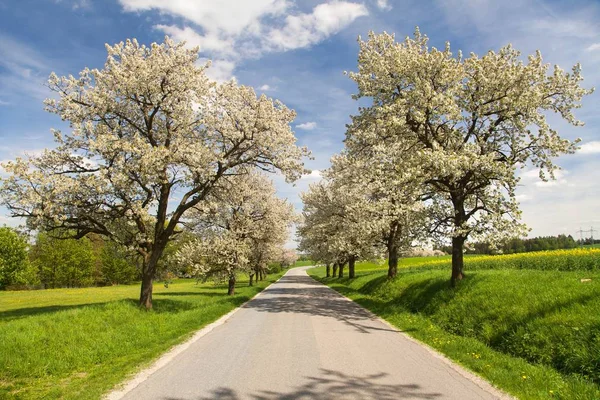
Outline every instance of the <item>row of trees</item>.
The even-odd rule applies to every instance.
[[[34,244],[30,245],[28,236],[8,227],[1,227],[0,232],[0,289],[40,287],[48,288],[69,287],[99,286],[130,283],[139,279],[139,270],[132,254],[111,242],[104,241],[100,236],[92,236],[80,239],[56,238],[45,233],[40,233],[36,236]]]
[[[349,263],[349,274],[353,277],[353,264],[357,258],[364,258],[383,250],[389,259],[389,278],[397,274],[398,257],[413,245],[430,241],[440,244],[451,244],[452,262],[451,285],[463,278],[463,254],[466,240],[485,241],[496,246],[507,239],[522,236],[527,230],[519,221],[520,213],[514,192],[519,181],[516,170],[528,165],[539,169],[541,180],[552,179],[557,168],[553,161],[557,155],[576,152],[576,142],[562,138],[548,123],[547,115],[553,112],[575,127],[583,124],[573,116],[572,110],[580,107],[581,98],[593,91],[581,87],[581,67],[576,65],[569,74],[556,66],[550,74],[539,52],[522,61],[520,53],[508,45],[497,52],[491,51],[483,56],[452,54],[448,43],[442,51],[428,45],[428,38],[417,29],[413,37],[397,43],[393,35],[370,33],[366,41],[359,39],[358,71],[347,74],[359,85],[355,99],[371,99],[371,105],[359,109],[347,128],[345,146],[340,155],[333,157],[331,168],[324,172],[324,180],[312,186],[304,196],[304,222],[299,230],[302,251],[309,253],[313,259],[338,266]]]
[[[43,232],[36,235],[32,244],[28,235],[8,227],[1,227],[0,232],[0,289],[60,288],[71,287],[101,286],[132,283],[141,279],[141,270],[140,257],[135,253],[98,235],[92,234],[80,239],[73,239],[66,235],[58,238]],[[214,259],[205,258],[200,261],[210,262],[211,267],[200,271],[184,255],[189,248],[198,255],[197,242],[203,245],[199,235],[191,232],[184,232],[168,244],[163,260],[158,266],[156,278],[167,281],[173,277],[205,279],[212,277],[220,281],[222,277],[215,273],[216,264]],[[255,276],[264,277],[265,273],[274,269],[293,265],[296,260],[295,250],[283,249],[287,235],[287,226],[278,221],[282,228],[277,231],[280,239],[276,242],[273,236],[265,235],[270,244],[269,253],[261,253],[264,261],[250,264],[261,266],[251,270],[233,266],[236,273],[246,272],[250,274],[251,280]],[[183,258],[186,262],[178,262]],[[254,254],[260,254],[257,249]]]
[[[140,305],[151,309],[153,283],[170,242],[190,229],[199,235],[198,247],[204,249],[187,253],[195,255],[190,259],[203,272],[209,260],[219,260],[219,269],[225,263],[247,266],[247,251],[238,247],[238,238],[246,247],[248,238],[238,236],[239,228],[222,227],[223,216],[236,207],[228,201],[240,195],[243,203],[250,201],[259,188],[250,193],[237,187],[247,180],[261,180],[255,174],[280,171],[290,183],[299,178],[305,171],[302,158],[309,155],[307,149],[298,147],[291,126],[295,113],[280,102],[262,95],[258,98],[253,89],[232,81],[220,84],[210,81],[205,74],[206,66],[198,65],[198,48],[190,49],[166,37],[164,43],[147,47],[132,39],[112,46],[107,45],[108,56],[103,69],[85,69],[76,77],[50,75],[49,86],[56,96],[45,101],[47,110],[70,124],[70,133],[53,130],[57,147],[45,150],[41,155],[6,163],[2,166],[10,175],[2,180],[0,191],[2,203],[15,217],[25,218],[29,228],[56,236],[68,236],[79,239],[94,233],[123,247],[139,256],[141,282]],[[225,254],[215,255],[219,247]]]
[[[580,246],[571,235],[566,235],[562,234],[557,236],[536,237],[527,239],[515,238],[508,240],[498,246],[493,247],[490,243],[482,242],[471,243],[466,246],[466,254],[508,254],[538,251],[565,249],[571,249]],[[451,247],[447,246],[442,246],[441,251],[451,251]]]

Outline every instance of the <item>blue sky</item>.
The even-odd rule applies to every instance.
[[[346,1],[302,0],[167,0],[30,0],[0,0],[0,160],[9,160],[26,152],[34,153],[53,145],[50,128],[66,128],[57,117],[43,111],[42,100],[49,95],[43,84],[52,70],[60,75],[77,73],[85,67],[102,67],[106,56],[104,45],[135,37],[142,43],[161,42],[165,34],[201,47],[201,57],[213,60],[210,76],[221,81],[233,78],[283,102],[298,113],[294,128],[301,144],[310,147],[315,157],[307,166],[316,172],[290,187],[276,178],[279,194],[288,198],[300,209],[298,193],[318,178],[318,170],[328,167],[330,156],[341,149],[346,124],[359,105],[350,96],[357,91],[355,85],[342,72],[356,69],[357,35],[366,36],[368,30],[394,32],[399,39],[412,34],[416,25],[430,37],[432,45],[441,48],[449,40],[453,49],[481,54],[509,43],[526,54],[541,50],[545,60],[568,69],[576,62],[582,62],[586,87],[600,86],[600,1],[543,1],[441,0],[437,1],[351,0]],[[573,128],[551,117],[560,133],[569,138],[581,137],[583,148],[579,154],[562,157],[558,162],[564,169],[553,183],[538,182],[536,171],[522,170],[522,184],[518,191],[524,220],[532,230],[531,235],[575,234],[579,227],[600,229],[600,91],[584,99],[584,107],[576,113],[587,125],[583,128]],[[4,214],[0,209],[0,223],[14,224]]]

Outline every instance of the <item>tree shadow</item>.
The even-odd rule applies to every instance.
[[[373,330],[384,331],[398,331],[383,326],[377,322],[377,317],[354,302],[349,301],[338,293],[307,276],[292,275],[283,277],[275,288],[266,289],[261,296],[246,304],[244,308],[254,309],[260,312],[279,313],[294,313],[331,318],[346,323],[362,333],[368,333]]]
[[[380,381],[387,378],[390,374],[382,373],[360,376],[352,376],[339,371],[321,369],[319,376],[308,376],[303,378],[304,382],[288,392],[280,392],[268,390],[263,390],[256,393],[247,393],[239,394],[231,388],[221,387],[213,390],[207,395],[197,397],[197,400],[209,400],[213,399],[236,400],[246,399],[263,400],[325,399],[370,399],[387,400],[408,398],[413,399],[436,399],[442,397],[442,393],[427,391],[417,384],[393,384]],[[163,397],[163,400],[184,400],[179,397]]]
[[[0,320],[4,321],[8,321],[37,315],[48,314],[82,308],[96,308],[105,306],[112,302],[103,302],[99,303],[89,303],[73,305],[55,305],[39,307],[30,307],[14,309],[3,311],[0,312]]]

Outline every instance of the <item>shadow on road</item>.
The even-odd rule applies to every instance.
[[[333,290],[319,283],[307,276],[290,275],[282,277],[275,287],[265,290],[261,296],[246,304],[244,308],[255,309],[260,312],[279,313],[300,313],[309,315],[333,318],[352,326],[359,331],[365,333],[376,330],[398,332],[398,330],[388,328],[377,322],[376,318],[363,308],[341,296]]]
[[[389,375],[382,373],[365,376],[350,376],[338,371],[321,369],[321,376],[305,377],[305,383],[288,393],[282,393],[274,391],[262,391],[254,393],[240,395],[230,388],[223,387],[213,390],[209,396],[203,396],[193,399],[202,400],[220,399],[225,400],[239,400],[243,399],[262,400],[322,399],[370,399],[387,400],[408,398],[415,399],[435,399],[441,397],[442,393],[431,393],[423,391],[418,384],[386,384],[378,381]],[[184,398],[172,397],[164,397],[163,400],[184,400]]]

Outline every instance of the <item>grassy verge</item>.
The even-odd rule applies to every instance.
[[[254,287],[247,287],[247,280],[238,282],[235,296],[227,296],[225,287],[209,283],[196,285],[194,280],[176,280],[166,288],[160,283],[155,284],[154,309],[149,312],[140,309],[136,304],[139,296],[139,285],[76,289],[63,289],[23,292],[0,292],[0,398],[38,399],[43,398],[82,399],[96,399],[139,368],[151,361],[174,345],[183,341],[194,332],[245,302],[281,276],[283,272],[269,277]]]
[[[448,287],[449,269],[401,269],[397,279],[388,281],[383,270],[359,270],[356,279],[324,278],[324,268],[309,270],[311,275],[379,315],[410,335],[424,342],[508,392],[522,399],[589,399],[600,398],[600,388],[597,384],[600,370],[598,363],[600,352],[600,272],[578,271],[561,272],[532,270],[481,270],[471,272],[455,291]],[[592,279],[581,283],[581,278]]]

